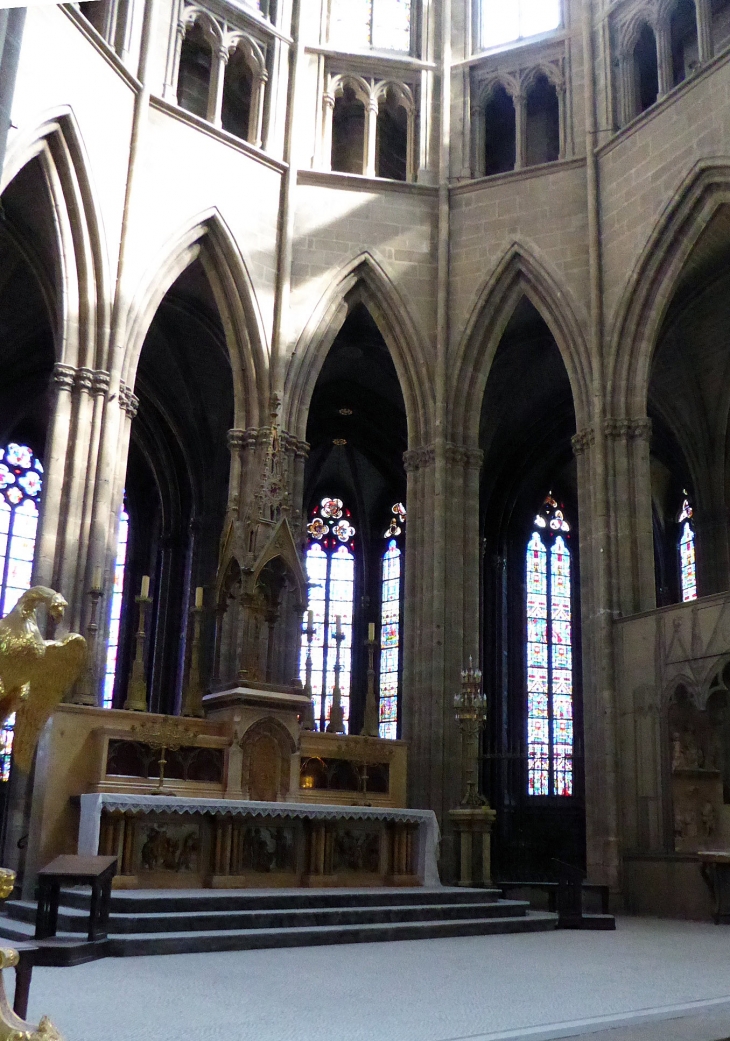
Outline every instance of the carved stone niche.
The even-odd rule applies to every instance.
[[[275,718],[267,717],[255,723],[247,729],[241,740],[243,797],[251,800],[268,802],[285,801],[290,794],[291,758],[296,750],[296,744],[289,730]],[[290,798],[297,798],[294,792]]]
[[[676,852],[687,852],[721,847],[728,841],[725,805],[730,795],[730,788],[723,783],[729,757],[727,753],[727,720],[728,692],[722,689],[714,689],[703,699],[704,705],[699,705],[681,683],[674,691],[668,709],[668,723]]]

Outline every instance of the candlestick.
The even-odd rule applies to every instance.
[[[309,731],[314,731],[316,727],[311,681],[312,671],[312,661],[311,650],[313,638],[316,632],[313,622],[314,615],[312,610],[307,611],[307,626],[303,629],[307,642],[307,653],[305,663],[305,679],[304,692],[309,699],[308,706],[302,713],[301,722],[302,729]]]
[[[143,575],[141,583],[140,596],[143,598],[147,598],[149,595],[150,581],[150,577],[147,575]]]
[[[454,696],[455,715],[462,734],[462,766],[465,784],[465,791],[461,806],[472,808],[484,806],[487,801],[479,791],[479,737],[486,718],[487,708],[487,698],[481,690],[482,674],[480,669],[474,669],[471,656],[468,668],[461,673],[461,691]]]
[[[103,572],[101,566],[96,566],[94,569],[92,583],[92,589],[101,591],[103,588]]]
[[[202,700],[204,691],[200,675],[199,653],[200,647],[201,624],[203,611],[203,587],[197,587],[195,591],[195,602],[190,611],[192,632],[191,645],[190,665],[183,694],[181,716],[200,717],[204,716]]]
[[[368,626],[368,639],[365,643],[368,655],[367,690],[363,726],[361,732],[362,736],[379,738],[379,719],[378,702],[375,691],[375,676],[374,657],[377,644],[375,638],[375,623],[370,622]]]
[[[152,603],[151,598],[144,593],[134,599],[139,606],[139,617],[138,630],[135,635],[136,647],[129,684],[128,695],[124,705],[125,710],[144,712],[148,711],[147,702],[147,685],[145,671],[146,626],[146,613]],[[142,589],[149,588],[149,576],[144,576],[142,582]]]
[[[328,733],[345,733],[344,715],[341,703],[340,675],[341,667],[341,643],[345,638],[345,634],[341,632],[341,616],[337,615],[336,620],[336,630],[334,636],[336,644],[336,655],[334,669],[334,675],[335,679],[333,691],[333,697],[329,719],[326,729]]]

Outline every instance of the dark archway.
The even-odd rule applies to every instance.
[[[405,501],[406,480],[402,456],[407,447],[407,428],[405,404],[393,361],[376,323],[363,304],[353,306],[323,363],[311,401],[306,436],[311,448],[306,470],[304,507],[308,516],[325,495],[341,498],[351,511],[355,535],[355,583],[352,651],[351,733],[359,733],[363,721],[367,663],[364,643],[369,622],[379,623],[382,556],[386,547],[385,532],[390,522],[392,504]]]
[[[482,472],[480,513],[483,542],[483,653],[485,686],[490,706],[483,776],[485,790],[498,814],[492,855],[495,877],[532,879],[549,877],[551,857],[585,866],[585,816],[583,782],[577,491],[577,473],[570,439],[575,432],[575,415],[569,379],[558,347],[537,309],[523,296],[505,330],[492,365],[483,400],[480,441],[485,457]],[[528,702],[526,551],[537,516],[549,491],[562,509],[571,530],[563,535],[570,549],[572,580],[573,713],[573,796],[528,796],[527,706]]]
[[[730,366],[725,345],[730,334],[730,206],[720,206],[703,231],[685,265],[666,312],[651,361],[647,409],[652,422],[652,471],[657,599],[659,605],[681,601],[678,547],[680,528],[677,520],[686,489],[694,509],[693,521],[697,540],[697,584],[699,596],[719,592],[730,588],[730,555],[727,510],[730,492],[730,447],[728,430]]]
[[[127,505],[130,518],[130,549],[127,561],[120,656],[114,699],[115,705],[123,705],[131,664],[133,632],[137,618],[134,601],[143,574],[151,575],[152,605],[147,673],[151,710],[169,712],[177,711],[184,677],[188,611],[195,586],[210,586],[216,573],[219,544],[226,508],[230,461],[226,436],[233,423],[234,408],[231,367],[223,326],[201,262],[196,260],[176,281],[165,296],[147,334],[138,365],[135,390],[141,404],[132,425],[126,482]],[[213,643],[212,618],[205,617],[203,649],[204,664],[210,663]]]

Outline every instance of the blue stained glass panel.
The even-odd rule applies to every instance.
[[[547,668],[528,667],[528,692],[543,692],[548,690],[548,672]]]
[[[401,552],[396,538],[389,538],[382,560],[381,616],[379,687],[379,734],[381,738],[395,739],[397,735],[397,723],[398,719],[397,700],[400,660],[400,604],[401,582]]]
[[[527,658],[528,668],[535,666],[540,667],[545,669],[547,676],[548,656],[548,649],[547,644],[532,643],[528,643],[527,648]]]
[[[129,516],[123,507],[120,513],[113,583],[110,610],[110,618],[102,702],[103,708],[111,708],[116,674],[124,583],[129,532]]]

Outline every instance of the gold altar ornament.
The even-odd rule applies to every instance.
[[[39,735],[53,711],[80,675],[86,660],[86,642],[83,636],[71,632],[60,640],[44,640],[37,625],[36,612],[40,605],[45,605],[51,618],[56,622],[61,622],[68,604],[62,595],[45,586],[35,586],[22,594],[13,610],[0,621],[0,720],[5,721],[13,712],[17,712],[13,751],[13,760],[22,771],[29,772]]]
[[[131,730],[143,743],[160,750],[159,769],[159,778],[156,793],[162,793],[164,786],[164,772],[167,761],[166,756],[167,751],[176,751],[187,742],[193,742],[199,733],[199,728],[192,725],[179,722],[173,717],[166,716],[159,720],[151,719],[132,726]]]
[[[38,1026],[33,1026],[17,1016],[10,1006],[5,990],[1,970],[0,973],[0,1041],[63,1041],[62,1036],[56,1029],[47,1017],[43,1016]],[[10,948],[0,948],[0,969],[13,968],[19,963],[19,957],[18,952]]]

